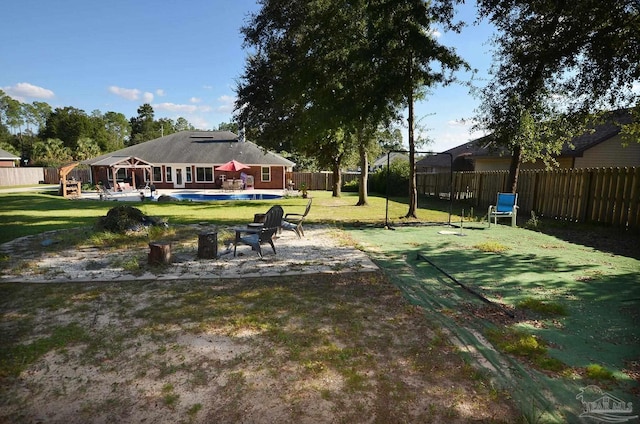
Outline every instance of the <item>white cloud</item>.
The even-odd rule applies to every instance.
[[[195,97],[191,97],[189,101],[192,103],[201,103],[203,99]]]
[[[442,34],[439,30],[434,29],[433,31],[432,29],[431,35],[435,38],[439,38],[443,35]]]
[[[236,101],[235,97],[227,95],[221,95],[217,100],[222,103],[232,103]]]
[[[165,91],[162,89],[158,89],[155,91],[156,95],[157,95],[161,97],[165,96]]]
[[[217,99],[220,104],[216,109],[217,112],[224,113],[232,113],[234,109],[234,105],[236,98],[232,96],[226,95],[222,95],[224,96],[221,96]]]
[[[199,117],[192,117],[188,119],[188,120],[194,127],[200,129],[204,130],[208,129],[212,129],[212,126],[209,121],[208,122],[205,118]]]
[[[136,89],[130,89],[114,86],[110,86],[108,90],[112,93],[116,95],[125,99],[133,101],[134,100],[138,100],[140,96],[140,90]]]
[[[155,104],[152,106],[155,110],[171,112],[188,113],[194,113],[198,111],[198,107],[194,105],[180,104],[176,104],[168,102],[163,103]]]
[[[24,82],[16,84],[12,86],[3,87],[2,90],[10,96],[15,99],[23,102],[25,98],[46,99],[50,99],[55,96],[54,92],[48,89]]]
[[[207,90],[209,90],[213,89],[213,86],[209,85],[204,85],[203,88]]]
[[[143,101],[146,103],[150,103],[152,102],[154,98],[154,94],[149,92],[145,92],[143,95]]]

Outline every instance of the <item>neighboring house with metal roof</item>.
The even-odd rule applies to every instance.
[[[560,154],[555,158],[560,168],[634,167],[640,167],[640,141],[632,141],[625,145],[620,134],[621,126],[632,122],[632,116],[624,111],[617,111],[612,114],[613,118],[603,124],[597,125],[590,131],[573,139],[570,144],[565,144]],[[494,148],[490,135],[473,141],[462,144],[444,152],[453,155],[454,171],[468,170],[485,171],[508,170],[512,154],[503,148]],[[416,163],[418,171],[425,172],[449,172],[443,158],[436,157],[428,157]],[[521,169],[542,169],[546,167],[541,160],[534,163],[522,163]]]
[[[0,149],[0,167],[16,167],[16,164],[20,162],[20,157],[10,153],[2,149]]]
[[[216,171],[215,168],[234,159],[250,167],[241,171],[253,180],[253,187],[257,189],[285,189],[285,173],[291,170],[295,164],[282,156],[265,150],[252,142],[240,140],[236,134],[228,131],[183,131],[132,146],[87,160],[81,163],[91,165],[93,182],[131,182],[135,188],[152,184],[158,189],[196,189],[219,188],[225,179],[239,178],[241,173],[237,172]]]

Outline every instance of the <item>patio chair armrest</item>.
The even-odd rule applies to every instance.
[[[295,213],[287,213],[286,215],[285,213],[284,219],[286,219],[292,217],[301,217],[305,216],[303,214]]]

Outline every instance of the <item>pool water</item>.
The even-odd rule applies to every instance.
[[[213,194],[191,193],[175,193],[170,196],[180,200],[200,201],[243,200],[269,200],[282,198],[282,195],[263,193],[245,193]]]

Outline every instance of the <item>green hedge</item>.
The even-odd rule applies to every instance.
[[[389,184],[389,195],[394,196],[407,196],[409,192],[409,179],[410,171],[409,162],[398,160],[391,163],[388,172],[386,167],[372,174],[369,179],[369,190],[372,192],[384,195],[387,193],[387,180]]]

